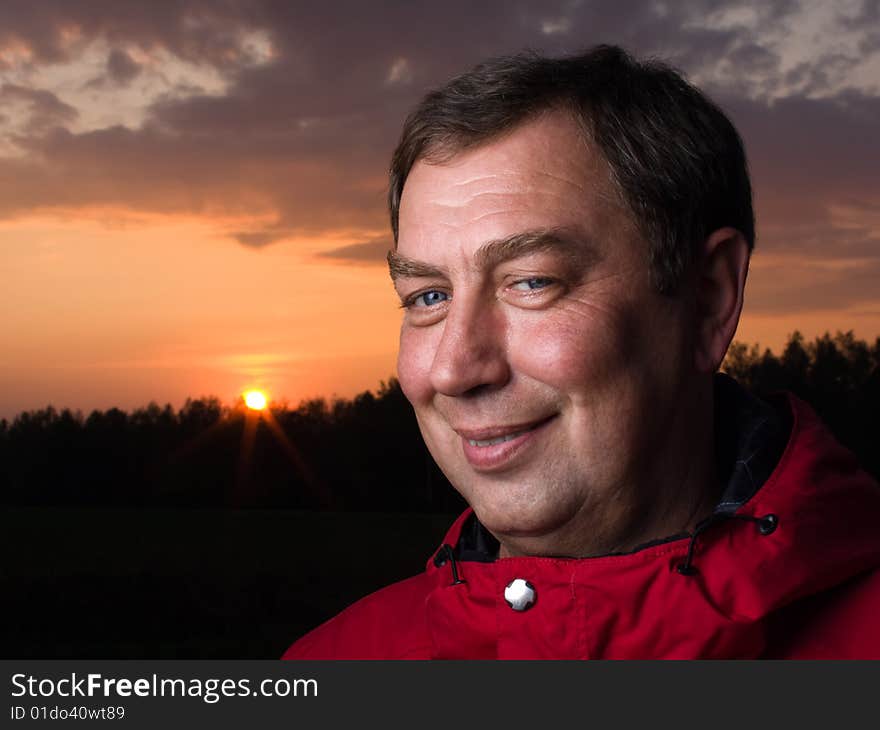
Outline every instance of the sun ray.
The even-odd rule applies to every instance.
[[[247,486],[256,437],[257,426],[261,415],[258,411],[250,411],[245,413],[236,477],[234,488],[234,493],[231,497],[233,507],[239,507],[247,491]]]
[[[298,450],[284,432],[280,425],[268,409],[260,414],[263,420],[302,478],[306,485],[322,507],[332,507],[332,498],[324,485],[318,480]]]

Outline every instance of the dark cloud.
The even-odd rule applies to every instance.
[[[837,230],[832,226],[831,206],[863,207],[880,201],[880,181],[876,172],[880,167],[880,147],[874,143],[876,121],[880,116],[880,98],[849,93],[830,98],[812,99],[799,96],[778,100],[772,104],[736,99],[722,100],[744,138],[753,175],[756,202],[759,214],[759,242],[771,248],[788,245],[802,246],[805,256],[811,247],[800,241],[782,240],[777,233],[765,238],[761,229],[777,227],[785,220],[793,230],[809,226],[826,236],[825,253],[835,245],[835,237],[842,244],[850,242],[854,234],[852,226]]]
[[[237,232],[231,235],[232,238],[245,246],[256,248],[260,248],[280,241],[284,239],[285,235],[270,230],[266,231]]]
[[[863,31],[864,35],[859,45],[859,52],[863,55],[868,55],[880,51],[880,0],[863,0],[855,14],[851,15],[841,12],[838,16],[842,26],[850,30]]]
[[[740,71],[745,71],[751,73],[772,73],[778,68],[780,61],[779,56],[754,42],[746,41],[736,45],[725,57],[725,60]]]
[[[5,0],[0,6],[0,47],[25,46],[35,63],[63,63],[76,57],[88,43],[97,38],[103,38],[116,45],[130,44],[146,50],[164,47],[182,59],[235,69],[242,61],[238,39],[242,30],[268,26],[268,19],[263,3],[239,2],[216,2],[212,0],[154,0],[148,3],[111,0],[42,0],[38,4],[27,0]]]
[[[54,94],[48,91],[33,89],[10,83],[0,85],[0,104],[23,103],[27,108],[28,118],[25,125],[32,134],[42,134],[49,129],[74,121],[78,116],[77,109],[63,102]]]
[[[127,52],[115,48],[109,55],[107,61],[107,74],[112,81],[119,85],[125,85],[138,76],[141,70],[140,65],[133,60]]]
[[[274,216],[278,221],[269,231],[278,238],[278,229],[297,233],[384,226],[383,185],[374,170],[331,164],[289,152],[297,147],[295,140],[274,150],[270,143],[250,150],[246,139],[173,135],[154,128],[132,130],[119,126],[78,135],[59,128],[23,143],[28,157],[0,159],[0,216],[15,216],[34,208],[111,205],[151,212]],[[257,240],[249,230],[243,240],[253,244]]]
[[[390,236],[384,236],[365,242],[347,245],[322,252],[318,256],[348,263],[372,265],[385,265],[388,252],[393,248],[393,242]]]

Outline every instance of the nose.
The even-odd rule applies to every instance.
[[[471,394],[483,389],[500,387],[510,380],[510,370],[506,352],[505,333],[506,327],[500,312],[489,303],[477,300],[466,301],[463,297],[454,298],[443,324],[443,331],[432,362],[431,371],[431,382],[435,392],[450,396],[459,396]]]

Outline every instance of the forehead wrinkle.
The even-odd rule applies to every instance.
[[[487,181],[494,181],[505,176],[504,174],[492,173],[494,174],[480,173],[464,179],[453,180],[450,184],[450,187],[455,188],[465,187],[477,183],[481,183]]]
[[[500,197],[505,198],[526,196],[531,197],[537,193],[541,194],[562,195],[565,188],[575,188],[579,195],[584,193],[584,182],[575,180],[572,176],[543,170],[528,170],[528,176],[536,179],[524,181],[522,171],[513,171],[506,174],[488,175],[471,178],[465,181],[457,180],[446,183],[447,190],[456,195],[466,195],[469,202],[488,197]],[[553,187],[541,184],[538,179],[549,180]],[[433,201],[443,205],[450,205],[441,199]],[[467,190],[476,185],[478,189],[472,193]],[[486,182],[496,183],[496,186],[485,186]],[[463,203],[457,200],[453,205],[459,206]]]
[[[531,198],[532,196],[527,192],[512,189],[508,191],[500,191],[494,190],[488,191],[484,190],[470,194],[464,200],[460,196],[450,195],[447,200],[437,197],[430,202],[430,205],[439,208],[460,210],[465,209],[477,202],[493,201],[496,198],[502,201],[509,207],[509,200],[524,197]]]

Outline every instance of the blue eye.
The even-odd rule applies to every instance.
[[[513,284],[513,288],[520,290],[533,290],[542,289],[553,284],[553,280],[545,277],[535,277],[516,282]]]
[[[435,290],[431,290],[418,295],[411,302],[412,305],[418,307],[426,307],[441,303],[445,301],[449,298],[447,294],[443,292]]]

